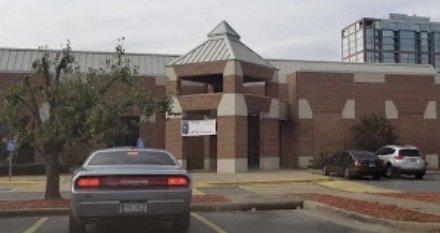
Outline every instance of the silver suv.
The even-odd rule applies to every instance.
[[[426,163],[422,156],[421,151],[417,147],[413,146],[405,146],[387,145],[378,150],[376,154],[379,158],[384,161],[385,175],[388,178],[396,177],[400,174],[406,174],[415,175],[415,179],[422,179],[425,174],[426,170]]]

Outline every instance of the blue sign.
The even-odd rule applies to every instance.
[[[14,139],[10,140],[9,140],[6,146],[7,151],[11,152],[15,150],[17,145],[17,141]]]
[[[138,149],[139,148],[144,148],[145,146],[144,139],[140,137],[139,136],[136,143]]]

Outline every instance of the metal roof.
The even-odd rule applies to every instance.
[[[41,57],[45,51],[49,52],[50,56],[55,56],[58,51],[54,50],[21,49],[10,48],[0,48],[0,72],[21,73],[31,72],[32,68],[32,62]],[[165,66],[178,57],[178,55],[152,54],[145,54],[127,53],[125,56],[129,61],[131,68],[136,69],[140,75],[153,76],[165,76]],[[75,62],[79,65],[81,72],[88,72],[89,68],[96,69],[105,68],[106,61],[114,58],[115,54],[114,52],[100,52],[78,51],[73,51],[72,53],[75,58]]]
[[[223,21],[212,30],[208,33],[208,37],[213,38],[211,37],[220,36],[226,35],[225,34],[238,40],[240,39],[240,35],[225,21]]]
[[[274,59],[268,59],[264,61],[270,63],[272,67],[279,69],[279,75],[282,77],[297,71],[325,72],[348,73],[370,73],[401,74],[430,75],[437,74],[432,65],[412,65],[408,64],[360,63],[333,62],[319,61],[290,60]],[[0,48],[0,72],[25,73],[32,71],[31,66],[33,61],[42,56],[43,50],[29,49]],[[126,56],[130,61],[130,66],[135,67],[140,75],[153,76],[165,76],[165,67],[180,56],[177,55],[153,54],[147,54],[127,53]],[[73,54],[82,72],[87,72],[89,68],[98,69],[104,67],[107,59],[111,59],[114,55],[114,52],[98,52],[74,51]],[[218,54],[213,54],[214,56],[225,57],[222,46],[226,46],[222,38],[212,39],[205,42],[207,47],[217,48]],[[240,41],[233,41],[230,46],[237,51],[248,48],[239,45]],[[51,49],[49,52],[53,57],[57,51]],[[184,58],[192,61],[199,61],[195,58]],[[208,59],[207,56],[198,55],[197,57]],[[245,52],[239,52],[235,54],[242,54]]]
[[[208,62],[232,60],[238,60],[256,64],[265,66],[272,67],[267,61],[241,42],[238,34],[226,21],[222,21],[219,25],[214,28],[208,35],[208,39],[200,45],[180,57],[171,63],[170,65],[177,65],[197,63]]]
[[[307,72],[322,72],[345,73],[372,73],[395,74],[403,74],[426,75],[432,75],[437,74],[432,65],[414,64],[406,64],[398,63],[400,64],[388,63],[353,63],[341,62],[319,61],[291,60],[273,59],[268,59],[269,62],[275,67],[279,69],[279,75],[285,75],[300,71]]]

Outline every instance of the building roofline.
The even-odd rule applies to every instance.
[[[27,48],[7,47],[0,47],[0,50],[19,51],[38,51],[59,52],[63,49],[56,50],[58,49],[47,49]],[[171,56],[175,57],[179,57],[181,55],[176,54],[172,54],[152,53],[132,52],[125,52],[126,55],[150,56],[164,56],[171,57]],[[73,53],[78,53],[97,54],[113,54],[116,52],[112,51],[103,51],[83,50],[72,50]]]
[[[282,59],[274,58],[266,58],[267,61],[272,62],[272,61],[277,62],[298,62],[319,63],[333,64],[350,65],[362,65],[383,66],[402,66],[409,67],[407,66],[414,67],[432,67],[432,65],[430,64],[417,64],[397,63],[364,63],[348,62],[338,61],[318,60],[310,60],[304,59],[306,60],[298,59],[288,59],[280,58]]]

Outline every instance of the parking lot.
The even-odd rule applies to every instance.
[[[307,232],[312,233],[317,232],[321,233],[360,232],[366,232],[343,226],[324,220],[309,213],[303,210],[292,210],[289,211],[239,212],[194,213],[192,214],[191,223],[189,232],[201,232],[205,233],[214,232],[220,233],[231,232],[248,232],[257,233],[270,232],[274,233],[297,232]],[[61,233],[68,232],[68,216],[54,216],[50,217],[28,217],[0,218],[0,232],[5,233]],[[112,232],[167,232],[166,226],[158,227],[154,227],[148,226],[135,228],[122,226],[101,227],[91,226],[87,231],[92,233],[105,232],[111,233]]]
[[[380,191],[389,192],[419,192],[440,193],[440,172],[428,172],[423,180],[417,180],[410,176],[403,176],[391,179],[383,178],[379,180],[372,180],[371,178],[353,179],[348,180],[338,176],[331,176],[335,181],[328,182],[287,184],[212,187],[198,188],[202,193],[223,195],[236,199],[248,199],[263,195],[271,198],[276,195],[300,193],[321,193],[354,197],[358,196],[366,201],[365,193],[374,193]],[[293,232],[292,228],[297,232],[368,232],[369,228],[360,228],[355,225],[348,225],[342,222],[336,222],[330,218],[322,217],[302,209],[297,210],[271,211],[227,212],[192,213],[191,218],[190,232],[251,232],[255,233],[262,232]],[[0,233],[34,233],[53,232],[59,233],[68,232],[68,216],[41,216],[39,217],[14,217],[0,218]],[[92,225],[88,228],[88,232],[167,232],[167,225],[129,228],[125,226],[117,226],[105,227]],[[44,193],[24,191],[18,188],[8,190],[4,188],[0,193],[0,199],[5,200],[29,199],[42,198]],[[432,205],[429,211],[434,212],[438,209],[437,205]],[[63,191],[63,197],[69,197],[71,192]],[[379,198],[374,195],[370,198]],[[312,173],[319,174],[317,170]]]
[[[379,180],[373,180],[366,178],[358,180],[356,181],[377,187],[384,188],[397,191],[410,192],[435,192],[440,193],[440,173],[427,173],[423,180],[416,180],[413,176],[409,176],[401,175],[400,177],[391,179],[383,178]]]

